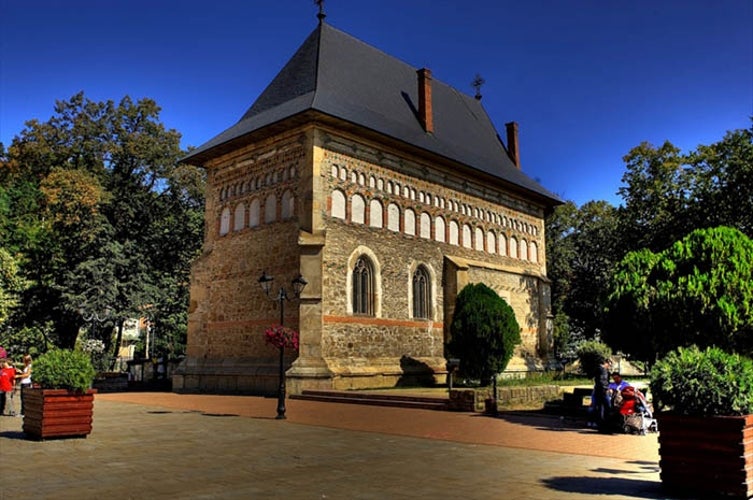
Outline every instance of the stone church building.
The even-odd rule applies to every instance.
[[[278,351],[265,343],[263,330],[280,321],[279,302],[268,299],[258,282],[264,272],[274,277],[274,296],[281,285],[292,299],[284,303],[284,325],[300,331],[300,349],[285,358],[289,391],[385,387],[419,381],[445,383],[446,348],[456,295],[467,283],[484,282],[513,307],[524,339],[507,371],[520,372],[543,368],[551,350],[550,286],[546,276],[544,215],[561,201],[520,170],[517,123],[507,123],[505,147],[478,97],[469,96],[433,78],[429,69],[417,69],[321,21],[317,27],[237,123],[189,154],[185,161],[208,170],[203,253],[192,269],[187,356],[172,380],[175,391],[272,393],[277,389]],[[299,299],[292,297],[291,281],[300,273],[308,282]]]

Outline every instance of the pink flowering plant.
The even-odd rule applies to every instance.
[[[299,346],[299,333],[293,329],[278,325],[273,325],[265,330],[265,339],[268,344],[270,344],[279,349],[283,347],[298,350]]]

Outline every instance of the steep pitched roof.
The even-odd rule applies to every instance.
[[[202,163],[219,153],[222,146],[245,135],[307,111],[316,111],[366,128],[461,163],[543,197],[550,204],[560,204],[560,199],[523,173],[513,164],[480,101],[437,80],[432,80],[433,133],[426,133],[417,117],[418,93],[416,69],[405,63],[327,24],[322,22],[307,38],[288,62],[236,124],[190,153],[183,161]]]

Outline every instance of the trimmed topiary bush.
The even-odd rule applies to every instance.
[[[516,345],[521,342],[520,329],[513,310],[495,291],[482,283],[466,285],[458,295],[455,310],[450,328],[452,337],[447,347],[450,353],[460,359],[460,374],[471,379],[479,379],[482,385],[488,385],[496,374],[504,371],[512,356]]]
[[[581,369],[587,376],[592,377],[596,375],[603,360],[611,357],[612,353],[611,348],[607,345],[599,341],[591,340],[582,343],[577,350],[577,355],[580,363]]]
[[[744,415],[753,413],[753,360],[736,354],[731,354],[715,347],[702,350],[695,346],[687,348],[678,348],[656,363],[650,374],[650,385],[654,403],[657,409],[668,410],[680,415],[697,416],[723,416]]]
[[[54,389],[66,389],[78,391],[83,391],[91,388],[96,372],[88,355],[79,351],[56,349],[39,356],[33,363],[33,375],[34,381],[40,384],[43,388]]]

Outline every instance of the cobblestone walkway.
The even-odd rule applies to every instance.
[[[96,395],[94,431],[88,438],[37,442],[24,440],[21,430],[22,418],[0,417],[0,453],[2,457],[0,498],[190,498],[383,499],[422,498],[507,499],[578,498],[665,498],[660,487],[656,436],[601,435],[558,417],[506,414],[496,418],[474,414],[288,400],[286,421],[275,420],[276,399],[236,396],[181,395],[169,393],[120,393]]]

